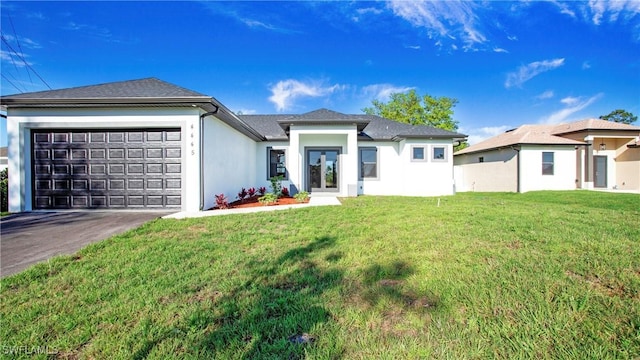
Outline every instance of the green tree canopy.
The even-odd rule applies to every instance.
[[[607,115],[603,115],[599,117],[600,119],[619,123],[630,124],[636,121],[637,117],[630,112],[620,109],[618,109],[613,111]]]
[[[458,102],[456,98],[440,97],[436,97],[426,94],[420,98],[414,89],[404,93],[392,93],[388,102],[384,102],[377,100],[372,101],[373,106],[362,109],[366,114],[373,115],[377,115],[389,119],[413,125],[427,125],[450,131],[457,131],[458,127],[458,122],[453,119],[453,109]]]

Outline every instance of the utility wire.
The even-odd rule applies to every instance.
[[[49,88],[49,90],[54,90],[49,85],[31,66],[25,59],[25,58],[19,55],[8,42],[4,36],[5,35],[0,35],[0,36],[2,40],[9,48],[14,54],[18,55],[26,66]]]
[[[2,73],[0,73],[0,77],[1,75],[2,77],[3,78],[8,82],[21,93],[25,93],[19,88],[10,80]]]
[[[21,55],[24,59],[24,52],[21,46],[19,38],[15,30],[10,13],[7,13],[9,21],[13,31],[16,42],[20,51],[20,57]],[[27,68],[27,73],[31,84],[33,87],[33,80]]]

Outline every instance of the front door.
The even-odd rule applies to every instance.
[[[607,156],[594,156],[594,186],[597,188],[607,188]]]
[[[340,153],[340,149],[307,149],[307,189],[311,192],[339,192],[339,166],[338,161]]]

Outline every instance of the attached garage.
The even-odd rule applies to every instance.
[[[182,179],[182,136],[179,128],[166,129],[50,130],[32,130],[32,179],[33,209],[125,209],[148,208],[180,208],[182,203],[181,199]]]

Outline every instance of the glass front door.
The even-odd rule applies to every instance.
[[[594,156],[594,178],[595,184],[593,185],[597,188],[607,188],[607,156]]]
[[[308,174],[307,187],[311,192],[326,191],[339,191],[339,166],[338,162],[340,151],[337,149],[312,149],[307,151],[307,160]]]

